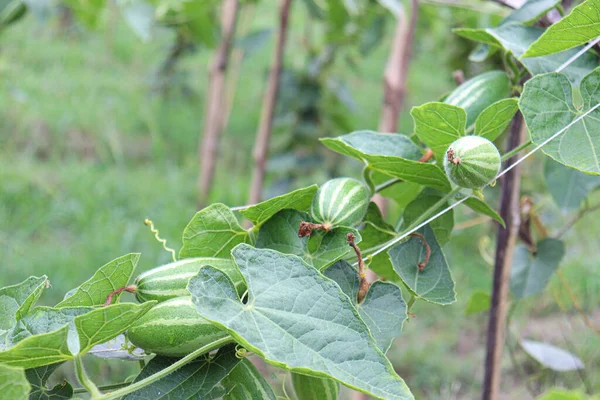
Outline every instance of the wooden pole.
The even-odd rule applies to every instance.
[[[499,226],[498,230],[495,259],[491,305],[489,314],[484,382],[482,394],[482,400],[498,400],[501,375],[501,363],[505,337],[509,287],[511,266],[520,223],[519,200],[521,171],[519,165],[503,176],[500,206],[500,215],[506,223],[506,228]],[[525,140],[526,130],[522,116],[519,112],[513,119],[507,145],[507,152],[515,148]],[[516,156],[508,160],[507,167],[516,161]]]
[[[279,86],[284,50],[286,41],[288,21],[291,0],[282,0],[279,17],[279,25],[277,41],[274,51],[272,65],[269,76],[266,92],[264,96],[260,122],[256,137],[253,154],[255,163],[249,197],[248,204],[254,204],[260,201],[261,197],[270,138],[271,137],[273,120]]]
[[[198,184],[198,208],[204,207],[209,197],[213,181],[218,148],[219,138],[222,130],[225,107],[224,102],[225,82],[230,50],[234,35],[239,5],[239,0],[224,0],[221,11],[221,41],[214,57],[209,75],[209,86],[203,139],[199,149],[200,167],[200,174]]]

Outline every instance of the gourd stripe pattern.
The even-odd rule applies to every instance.
[[[450,145],[447,153],[448,157],[444,161],[444,165],[446,172],[451,180],[459,186],[469,188],[480,188],[490,183],[498,173],[501,165],[500,155],[493,143],[484,138],[476,136],[467,136],[459,139]],[[447,159],[451,157],[454,161]]]
[[[329,181],[320,187],[315,196],[311,205],[311,216],[317,222],[326,224],[330,224],[334,227],[341,226],[352,226],[358,224],[364,216],[368,207],[370,197],[370,193],[367,187],[359,181],[351,178],[338,178]]]

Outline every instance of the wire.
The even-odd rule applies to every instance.
[[[555,72],[560,72],[569,65],[576,60],[580,56],[592,47],[597,43],[600,42],[600,37],[599,37],[592,41],[582,49],[570,58],[558,68]]]

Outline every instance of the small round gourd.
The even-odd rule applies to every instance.
[[[328,181],[319,188],[312,201],[310,212],[312,218],[317,222],[323,224],[327,230],[333,228],[341,226],[351,227],[360,223],[366,214],[370,200],[371,194],[366,185],[356,179],[344,177],[333,179]]]
[[[227,336],[227,333],[200,316],[192,302],[191,297],[179,297],[162,302],[155,306],[134,323],[127,333],[127,337],[134,345],[143,349],[148,353],[154,353],[160,355],[178,357],[186,355],[209,343]]]
[[[485,138],[477,136],[466,136],[457,140],[451,144],[446,152],[446,156],[444,159],[444,166],[447,176],[457,185],[464,188],[479,189],[491,183],[497,175],[501,166],[501,158],[498,150],[492,142]]]

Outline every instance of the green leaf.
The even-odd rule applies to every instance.
[[[483,43],[498,47],[510,52],[517,58],[521,57],[527,48],[542,35],[543,30],[535,27],[529,27],[513,23],[509,23],[496,28],[480,29],[460,29],[454,30],[458,35]],[[555,71],[579,51],[583,47],[578,47],[571,50],[558,54],[540,57],[522,58],[519,60],[532,75],[536,75]],[[563,72],[576,87],[583,77],[591,71],[597,66],[597,59],[592,53],[588,52],[579,57],[565,68]]]
[[[600,102],[600,67],[582,79],[580,89],[583,100],[583,107],[579,109],[573,105],[572,88],[566,76],[561,73],[551,73],[535,77],[526,83],[519,104],[532,140],[536,144],[540,144],[565,127],[584,112]],[[600,117],[600,109],[596,109],[573,125],[558,137],[547,144],[541,149],[544,153],[562,164],[589,174],[600,175]]]
[[[231,345],[221,348],[213,358],[209,356],[199,358],[187,364],[165,377],[126,396],[123,400],[149,400],[210,399],[223,398],[231,389],[223,386],[223,381],[232,370],[237,366],[240,361],[235,354],[235,346]],[[138,382],[164,369],[178,360],[161,356],[157,356],[148,363],[137,377],[134,382]]]
[[[260,373],[248,359],[242,359],[223,380],[223,385],[230,390],[228,394],[223,397],[224,400],[251,400],[255,399],[268,400],[276,400],[276,396],[268,382],[262,377]]]
[[[318,189],[318,185],[312,185],[312,186],[294,191],[265,201],[250,207],[244,210],[240,211],[243,216],[252,222],[257,226],[261,225],[275,214],[284,209],[292,209],[300,211],[307,212],[309,209],[313,198]]]
[[[18,320],[22,318],[38,300],[42,293],[48,281],[45,275],[41,277],[30,277],[19,284],[0,289],[0,333],[12,328]]]
[[[118,258],[102,266],[92,277],[77,288],[73,294],[56,305],[56,307],[91,306],[99,306],[104,304],[109,294],[115,290],[127,285],[134,271],[140,256],[140,253],[133,253]],[[113,304],[117,303],[119,295],[113,297]]]
[[[353,251],[346,241],[347,233],[352,232],[356,235],[355,243],[360,243],[362,237],[355,229],[343,227],[334,229],[327,233],[320,231],[314,231],[310,239],[306,237],[298,238],[298,229],[302,221],[310,221],[308,214],[293,210],[286,209],[279,212],[275,215],[260,228],[256,242],[256,248],[268,248],[286,254],[291,254],[299,256],[308,264],[319,270],[326,268],[335,262]]]
[[[4,399],[17,400],[24,400],[28,399],[31,388],[25,376],[25,371],[21,368],[8,366],[0,364],[0,390]]]
[[[514,252],[510,283],[511,291],[516,298],[523,298],[540,293],[544,290],[549,280],[558,267],[565,253],[564,243],[558,239],[548,238],[538,242],[536,246],[536,253],[534,256],[525,245],[517,245]]]
[[[347,262],[342,260],[325,270],[324,275],[336,282],[351,301],[368,327],[380,350],[384,353],[389,349],[394,338],[400,336],[403,324],[407,317],[407,306],[402,296],[401,289],[393,283],[389,282],[376,281],[371,285],[363,302],[358,305],[357,300],[359,286],[358,271]]]
[[[563,389],[561,388],[557,388],[549,390],[537,398],[537,400],[599,400],[596,396],[592,397],[585,394],[583,392]]]
[[[416,297],[432,303],[444,305],[450,304],[456,301],[456,297],[454,289],[454,283],[444,254],[435,237],[433,231],[428,225],[417,231],[425,238],[431,249],[431,255],[429,261],[421,272],[417,265],[425,259],[425,247],[420,238],[412,237],[389,250],[389,255],[394,268],[411,293]]]
[[[249,241],[249,236],[247,231],[242,228],[232,212],[228,207],[220,203],[216,203],[196,213],[183,232],[183,246],[180,251],[179,258],[202,257],[208,257],[229,258],[230,251],[239,243],[245,243]]]
[[[297,373],[293,373],[291,374],[294,391],[298,400],[313,400],[317,399],[322,400],[337,400],[339,395],[339,383],[331,379],[315,377]]]
[[[402,226],[406,228],[410,226],[428,210],[444,197],[445,195],[433,190],[426,189],[412,202],[405,208],[403,216],[403,222]],[[432,221],[429,225],[431,227],[440,246],[444,245],[449,241],[454,225],[454,211],[451,210]],[[433,212],[436,214],[447,207],[449,203],[445,203]]]
[[[116,337],[104,343],[96,345],[88,351],[89,354],[106,359],[115,359],[131,361],[143,360],[145,357],[145,353],[143,349],[135,347],[132,343],[127,340],[124,334],[121,334]]]
[[[343,294],[337,284],[323,276],[296,256],[282,254],[272,250],[258,249],[242,244],[235,248],[232,253],[235,261],[248,284],[248,299],[246,304],[241,302],[230,279],[218,270],[206,266],[198,275],[190,279],[188,287],[195,305],[201,315],[226,330],[242,345],[277,367],[314,376],[332,378],[349,387],[381,399],[412,399],[412,395],[402,379],[395,372],[391,364],[379,350],[367,327],[347,296]]]
[[[561,212],[566,213],[579,208],[583,200],[591,191],[600,186],[600,177],[589,175],[563,165],[549,158],[545,160],[544,175],[546,186],[548,191],[559,208]]]
[[[65,4],[69,7],[75,15],[78,21],[82,22],[90,28],[97,28],[99,19],[105,7],[105,0],[65,0]]]
[[[475,134],[486,138],[491,141],[496,140],[505,130],[507,128],[518,109],[518,99],[514,98],[507,98],[492,104],[483,111],[476,120],[475,129]]]
[[[29,399],[46,400],[71,399],[73,395],[73,389],[70,383],[65,380],[57,384],[51,389],[46,386],[48,379],[61,364],[54,364],[27,370],[25,371],[27,379],[31,385],[32,390]]]
[[[465,135],[467,116],[466,111],[462,108],[454,105],[437,102],[430,102],[418,107],[413,107],[411,111],[415,128],[415,132],[421,141],[431,148],[434,153],[437,160],[443,160],[446,152],[450,144],[460,137]]]
[[[515,10],[501,22],[501,25],[513,22],[518,22],[524,25],[529,25],[536,22],[550,10],[556,7],[560,2],[560,0],[527,0],[520,8]]]
[[[335,151],[362,161],[364,155],[372,155],[393,156],[415,161],[421,158],[422,154],[421,150],[412,142],[408,136],[400,134],[381,133],[363,130],[364,131],[357,131],[335,138],[322,138],[321,140],[326,146]]]
[[[463,203],[468,206],[473,210],[482,214],[486,215],[490,217],[499,223],[505,228],[505,223],[498,213],[494,210],[485,202],[475,197],[471,197]]]
[[[538,39],[528,48],[523,57],[531,57],[542,56],[559,52],[581,45],[600,36],[600,0],[587,0],[574,8],[566,17],[549,27],[539,39]]]
[[[133,323],[153,306],[156,302],[146,302],[140,305],[129,303],[116,304],[103,308],[92,309],[88,307],[57,308],[39,307],[22,319],[12,331],[10,337],[14,339],[15,344],[4,351],[0,352],[0,363],[27,368],[33,368],[69,360],[73,358],[73,354],[85,353],[97,344],[103,343],[119,335],[129,328]]]
[[[464,314],[469,315],[475,314],[489,309],[491,304],[491,297],[489,293],[482,291],[474,291],[471,295],[467,303]]]
[[[583,364],[579,358],[569,352],[552,345],[546,343],[529,340],[522,340],[520,344],[524,351],[537,361],[544,367],[552,370],[561,372],[566,371],[570,371],[584,368]]]
[[[374,202],[370,203],[363,223],[363,227],[360,233],[363,239],[360,244],[363,254],[368,254],[377,246],[382,244],[392,239],[396,234],[395,228],[385,222],[378,206]],[[383,252],[368,260],[369,268],[376,272],[379,276],[390,281],[398,282],[401,280],[394,270],[387,254]]]
[[[495,70],[480,74],[466,81],[455,89],[444,99],[444,103],[456,106],[461,107],[466,111],[466,127],[469,128],[474,124],[477,118],[484,109],[496,102],[509,96],[511,89],[511,85],[509,79],[504,71]]]

